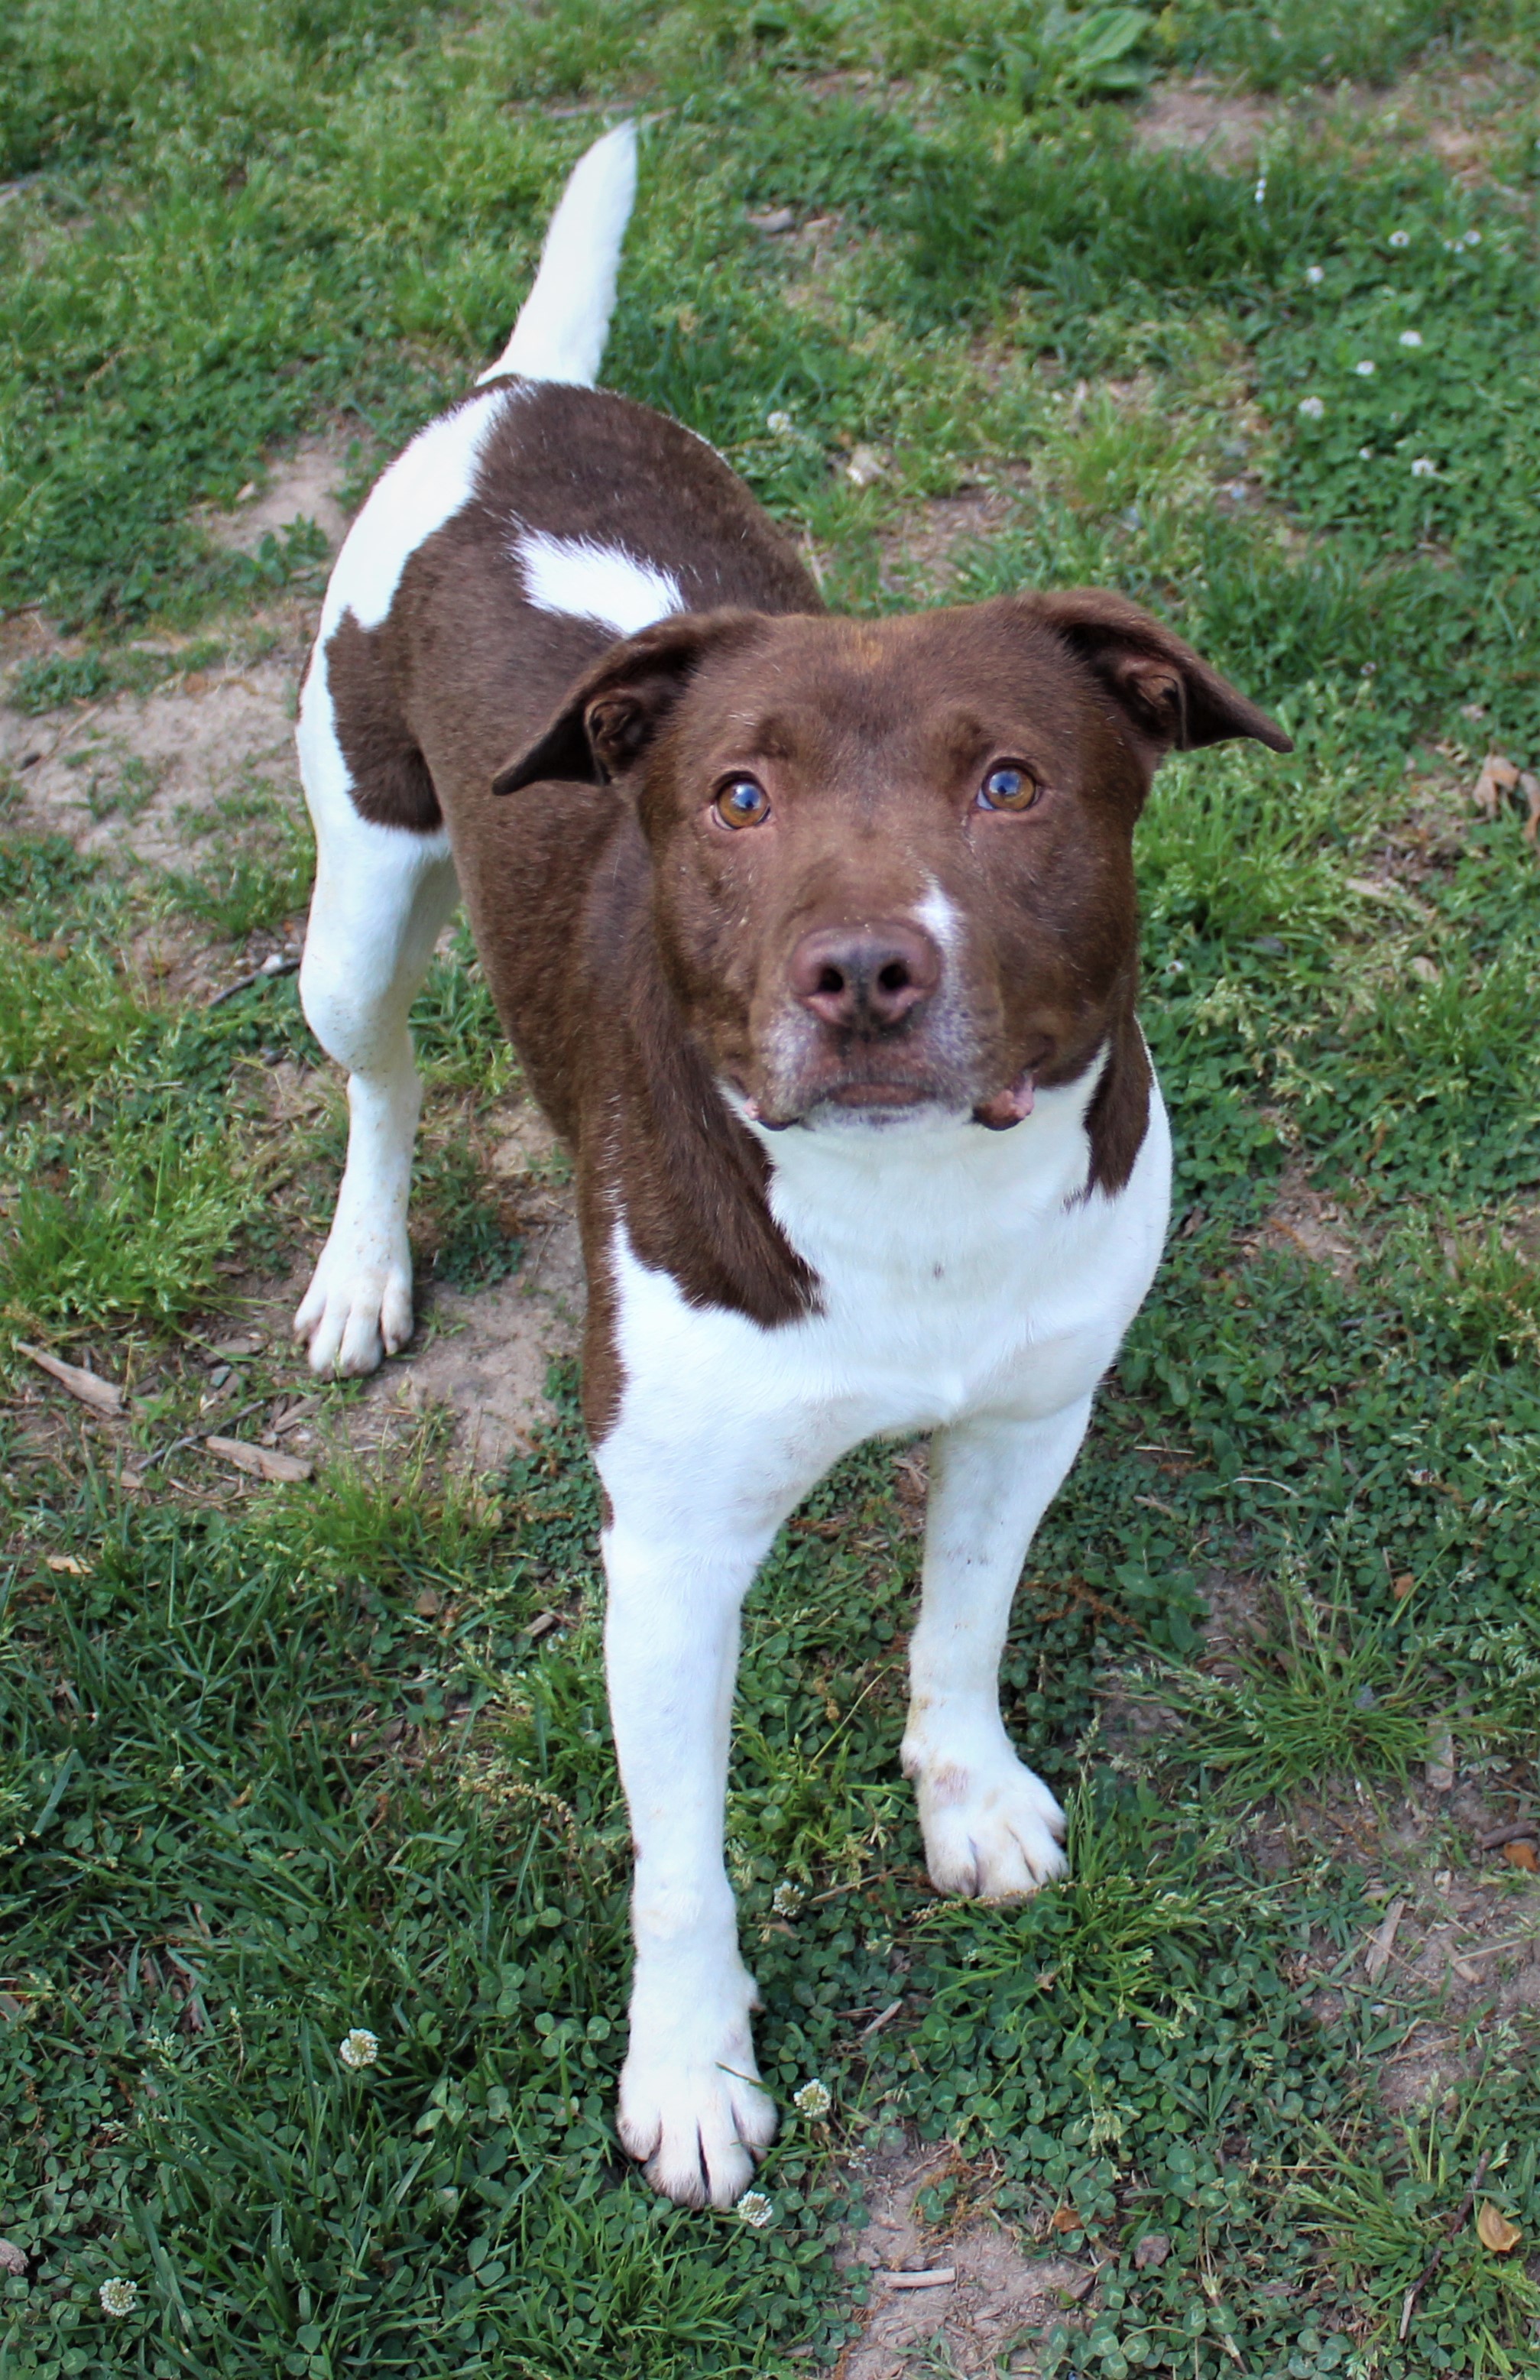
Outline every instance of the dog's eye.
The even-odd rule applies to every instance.
[[[1028,809],[1037,801],[1040,789],[1036,780],[1025,768],[1013,763],[1004,763],[992,768],[981,784],[976,798],[979,807],[988,809],[1019,812]]]
[[[716,815],[724,825],[734,829],[758,825],[769,816],[770,805],[764,788],[754,779],[746,776],[733,779],[718,793],[714,805]]]

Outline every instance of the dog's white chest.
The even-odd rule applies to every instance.
[[[1115,1198],[1079,1196],[1086,1174],[1084,1087],[1041,1096],[1037,1114],[1013,1133],[991,1135],[969,1124],[777,1135],[770,1204],[784,1234],[820,1281],[820,1308],[796,1323],[768,1330],[736,1312],[689,1305],[670,1275],[640,1263],[620,1220],[612,1246],[623,1390],[617,1421],[599,1454],[612,1495],[649,1473],[654,1495],[666,1471],[682,1503],[706,1470],[752,1526],[848,1448],[869,1437],[940,1428],[978,1414],[1041,1420],[1089,1394],[1109,1364],[1156,1270],[1169,1208],[1170,1142],[1158,1091],[1152,1097],[1149,1131],[1127,1187]]]

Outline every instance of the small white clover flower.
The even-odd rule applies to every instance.
[[[339,2046],[338,2054],[343,2065],[356,2070],[372,2065],[378,2059],[380,2046],[378,2036],[367,2028],[354,2028],[347,2033]]]
[[[1411,349],[1421,348],[1425,344],[1423,334],[1414,329],[1407,329],[1399,335],[1399,345],[1404,348]]]
[[[1319,265],[1312,264],[1305,269],[1305,280],[1311,286],[1316,286],[1322,284],[1325,278],[1325,269]]]
[[[1467,248],[1475,248],[1481,244],[1482,235],[1479,231],[1473,229],[1467,232],[1464,236],[1462,244]]]
[[[124,2318],[135,2312],[138,2302],[138,2284],[131,2279],[113,2276],[99,2288],[99,2301],[103,2312],[115,2318]]]
[[[1353,369],[1356,375],[1362,377],[1374,376],[1376,370],[1376,364],[1371,359],[1362,359],[1354,365]]]
[[[1265,201],[1267,185],[1267,178],[1265,172],[1259,177],[1255,188],[1254,198],[1256,205],[1261,206]]]
[[[811,2120],[820,2120],[828,2115],[832,2105],[832,2095],[821,2080],[814,2079],[804,2084],[793,2096],[793,2106],[803,2115]]]
[[[1397,249],[1404,249],[1410,244],[1411,233],[1404,229],[1397,229],[1388,235],[1388,246]]]
[[[1437,465],[1433,459],[1425,456],[1421,456],[1413,460],[1410,468],[1413,477],[1426,478],[1437,475]]]
[[[801,1887],[790,1879],[785,1879],[775,1887],[770,1904],[775,1914],[787,1918],[794,1916],[802,1907],[805,1897]]]
[[[756,2229],[765,2228],[773,2220],[774,2209],[771,2200],[762,2192],[751,2190],[743,2194],[735,2204],[735,2211],[741,2220]]]
[[[780,438],[794,434],[794,426],[793,416],[785,410],[774,410],[768,414],[766,420],[766,429],[771,434]]]
[[[1301,399],[1297,409],[1302,416],[1312,420],[1319,420],[1324,418],[1326,408],[1323,400],[1317,395],[1312,395]]]
[[[1367,461],[1374,458],[1374,449],[1366,444],[1358,450],[1359,459]]]

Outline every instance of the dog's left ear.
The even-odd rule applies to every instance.
[[[503,767],[491,782],[493,795],[508,795],[542,780],[605,784],[624,772],[654,742],[704,661],[746,642],[763,627],[761,614],[724,610],[708,613],[673,615],[614,645],[570,688],[555,716],[534,743]]]
[[[1237,737],[1253,737],[1279,753],[1292,750],[1291,738],[1270,718],[1216,673],[1192,648],[1154,617],[1118,595],[1096,588],[1029,593],[1007,599],[1017,614],[1053,631],[1085,662],[1119,705],[1137,748],[1152,771],[1170,749],[1186,750]]]

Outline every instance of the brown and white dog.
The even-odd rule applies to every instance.
[[[723,1803],[741,1602],[781,1523],[837,1457],[873,1436],[933,1432],[929,1512],[903,1766],[915,1782],[930,1876],[945,1893],[1021,1896],[1064,1871],[1062,1812],[1006,1738],[996,1682],[1013,1596],[1035,1527],[1080,1447],[1095,1390],[1154,1275],[1168,1216],[1169,1133],[1135,1014],[1137,922],[1130,846],[1135,820],[1163,753],[1242,735],[1287,750],[1282,732],[1156,620],[1104,591],[1034,593],[877,624],[829,616],[802,565],[716,453],[675,422],[594,387],[636,179],[630,127],[591,149],[568,185],[508,349],[468,397],[422,431],[375,487],[338,557],[303,694],[297,739],[319,858],[300,990],[310,1026],[349,1075],[351,1135],[335,1220],[296,1321],[317,1371],[367,1372],[413,1330],[406,1210],[418,1095],[406,1015],[443,924],[463,898],[487,978],[536,1097],[575,1155],[589,1291],[583,1400],[606,1499],[607,1665],[615,1739],[636,1843],[635,1969],[619,2133],[659,2188],[682,2202],[732,2203],[776,2122],[758,2079],[723,1846]]]

